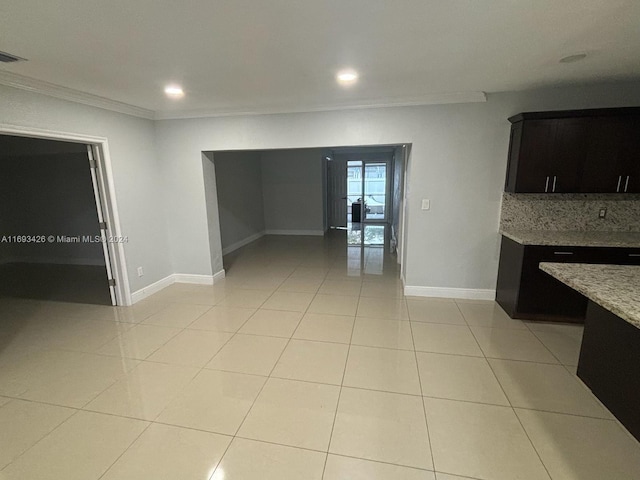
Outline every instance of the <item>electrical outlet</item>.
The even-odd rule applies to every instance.
[[[598,217],[601,219],[602,219],[606,218],[607,210],[607,208],[603,207],[604,208],[600,208]]]
[[[422,199],[422,203],[421,208],[423,210],[429,210],[430,208],[430,200],[428,199]]]
[[[145,276],[144,275],[143,267],[139,267],[138,266],[137,271],[139,277]]]

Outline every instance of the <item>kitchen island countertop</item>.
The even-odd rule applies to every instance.
[[[540,269],[582,294],[592,301],[613,313],[640,330],[640,266],[566,263],[541,262]]]

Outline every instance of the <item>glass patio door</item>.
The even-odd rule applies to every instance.
[[[388,188],[387,175],[388,164],[384,162],[359,161],[348,161],[347,166],[347,223],[356,223],[368,221],[377,222],[385,222],[387,214],[387,196]]]
[[[368,221],[382,222],[386,221],[387,203],[387,163],[383,162],[364,162],[364,168],[363,183],[364,219]]]

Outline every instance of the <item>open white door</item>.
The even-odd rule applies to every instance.
[[[92,145],[87,145],[91,176],[99,223],[100,225],[100,232],[105,261],[106,270],[112,306],[117,304],[115,288],[116,285],[112,269],[110,257],[107,226],[100,194],[101,190],[105,188],[104,182],[101,177],[98,162],[100,161],[99,150]]]
[[[347,227],[347,163],[346,159],[338,157],[328,161],[328,178],[327,185],[328,189],[329,219],[329,226],[332,228],[343,227]]]

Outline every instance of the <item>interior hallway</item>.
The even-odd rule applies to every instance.
[[[224,258],[228,278],[212,287],[176,284],[130,308],[6,299],[0,301],[0,479],[148,479],[171,478],[228,480],[373,479],[423,480],[504,479],[631,479],[640,469],[640,448],[574,375],[581,337],[580,325],[532,324],[510,319],[493,302],[403,297],[396,258],[383,246],[355,246],[357,235],[344,231],[332,231],[327,237],[264,237]]]

